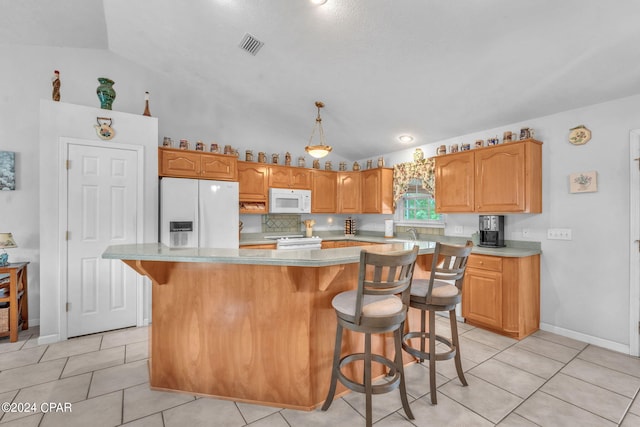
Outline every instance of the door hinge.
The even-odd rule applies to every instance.
[[[66,304],[66,312],[69,312],[71,309],[71,304],[72,303],[68,302]]]
[[[71,167],[71,160],[65,160],[65,167],[68,171]]]
[[[70,240],[70,233],[71,232],[67,231],[65,233],[65,240],[68,241]]]

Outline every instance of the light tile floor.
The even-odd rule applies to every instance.
[[[415,420],[406,420],[397,392],[373,396],[373,415],[376,426],[627,426],[640,426],[640,359],[607,350],[543,331],[519,341],[461,324],[461,352],[469,387],[461,387],[451,360],[437,364],[438,404],[431,406],[428,383],[428,369],[420,364],[409,365],[406,370],[408,391]],[[0,412],[0,427],[27,426],[131,426],[142,427],[253,426],[260,427],[315,426],[348,427],[364,425],[364,400],[362,394],[352,393],[335,400],[327,413],[319,410],[306,412],[191,396],[187,394],[151,391],[148,382],[148,328],[132,328],[72,339],[61,343],[37,346],[38,327],[20,333],[19,341],[15,343],[0,338],[0,402],[13,403],[15,409],[21,404],[35,405],[36,412]],[[71,412],[41,412],[43,402],[71,403]],[[448,320],[438,318],[439,333],[448,333]]]

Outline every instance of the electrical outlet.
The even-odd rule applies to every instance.
[[[548,229],[547,234],[547,238],[551,240],[572,240],[572,230],[570,229],[563,229],[557,228],[559,229]]]
[[[531,235],[531,230],[527,228],[523,228],[525,229],[522,229],[522,237],[530,237]]]
[[[457,234],[463,234],[463,226],[455,226],[454,229],[454,233]]]

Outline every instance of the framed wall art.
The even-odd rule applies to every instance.
[[[597,171],[590,171],[588,172],[574,173],[569,175],[570,193],[576,193],[597,192]]]
[[[15,153],[7,151],[0,151],[0,191],[15,190]]]

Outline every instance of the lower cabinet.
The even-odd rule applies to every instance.
[[[472,254],[469,258],[463,286],[462,305],[462,314],[468,324],[485,328],[520,340],[539,329],[540,309],[540,294],[539,290],[540,276],[540,260],[539,255],[517,258],[492,256]]]

